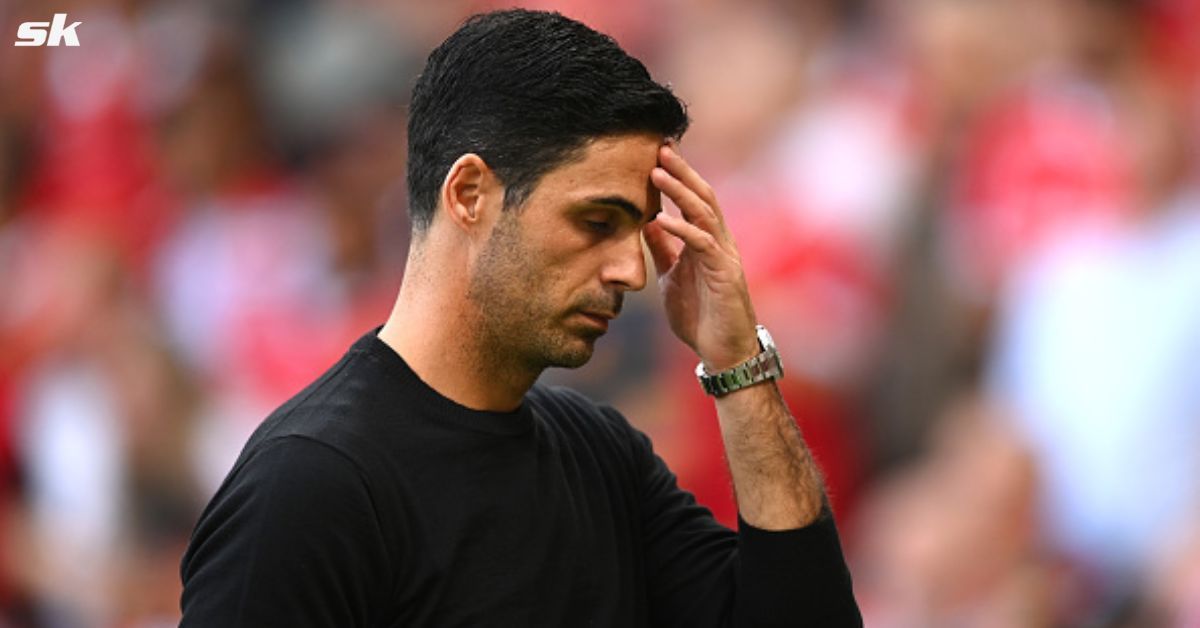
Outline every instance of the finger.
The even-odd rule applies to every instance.
[[[720,224],[724,224],[724,217],[718,206],[715,192],[709,183],[694,170],[679,153],[672,143],[659,148],[659,165],[693,192],[705,203],[711,208]]]
[[[681,218],[664,213],[659,213],[654,222],[661,226],[662,230],[682,240],[685,246],[699,254],[701,259],[706,261],[710,267],[721,266],[719,261],[721,250],[717,238],[711,233]]]
[[[723,232],[723,226],[714,209],[681,181],[672,175],[664,168],[656,167],[651,171],[651,180],[656,187],[670,198],[679,209],[682,215],[686,220],[715,235]]]
[[[643,233],[657,272],[658,277],[671,271],[678,259],[681,246],[656,220],[652,220],[645,226]]]

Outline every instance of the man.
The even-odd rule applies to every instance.
[[[756,323],[737,253],[711,190],[672,147],[688,124],[682,104],[610,39],[557,14],[513,10],[473,17],[433,52],[413,91],[408,182],[414,235],[401,292],[386,325],[360,339],[337,365],[267,419],[254,435],[199,522],[182,564],[184,626],[571,626],[862,625],[818,471],[772,380],[781,375],[776,351]],[[702,359],[704,384],[715,396],[742,521],[736,534],[720,525],[683,490],[646,439],[617,413],[567,390],[534,385],[547,366],[580,367],[621,307],[623,293],[644,288],[643,234],[657,268],[671,327]],[[681,217],[660,212],[660,190],[680,208]],[[749,361],[750,367],[716,380],[709,378]]]

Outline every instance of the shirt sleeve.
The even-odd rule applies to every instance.
[[[647,576],[653,624],[664,626],[712,626],[753,627],[783,626],[862,627],[862,622],[833,518],[827,508],[814,523],[799,529],[767,532],[740,521],[736,534],[716,521],[708,510],[697,504],[693,496],[679,488],[675,477],[662,459],[653,452],[649,439],[637,432]]]
[[[266,442],[236,469],[200,518],[182,563],[182,627],[247,627],[368,626],[373,620],[370,613],[389,582],[383,542],[370,492],[356,466],[332,447],[306,438],[292,436]]]

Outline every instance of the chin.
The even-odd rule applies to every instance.
[[[550,366],[573,369],[581,367],[589,361],[594,351],[595,337],[582,338],[577,336],[557,344],[551,351],[547,352],[547,361]]]

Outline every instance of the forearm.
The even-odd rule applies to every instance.
[[[732,625],[779,626],[862,626],[833,519],[822,515],[825,500],[821,475],[773,380],[734,390],[715,401],[743,526],[739,526]],[[679,207],[679,217],[663,211],[643,229],[657,270],[669,322],[674,333],[701,358],[706,372],[713,375],[740,364],[773,344],[768,337],[756,337],[755,316],[738,252],[711,187],[670,147],[660,148],[659,167],[652,170],[651,181]],[[707,588],[700,598],[709,599]]]
[[[820,515],[824,501],[824,489],[822,477],[775,383],[769,381],[733,392],[716,400],[718,417],[741,518],[747,523],[763,530],[785,530],[807,526]]]

